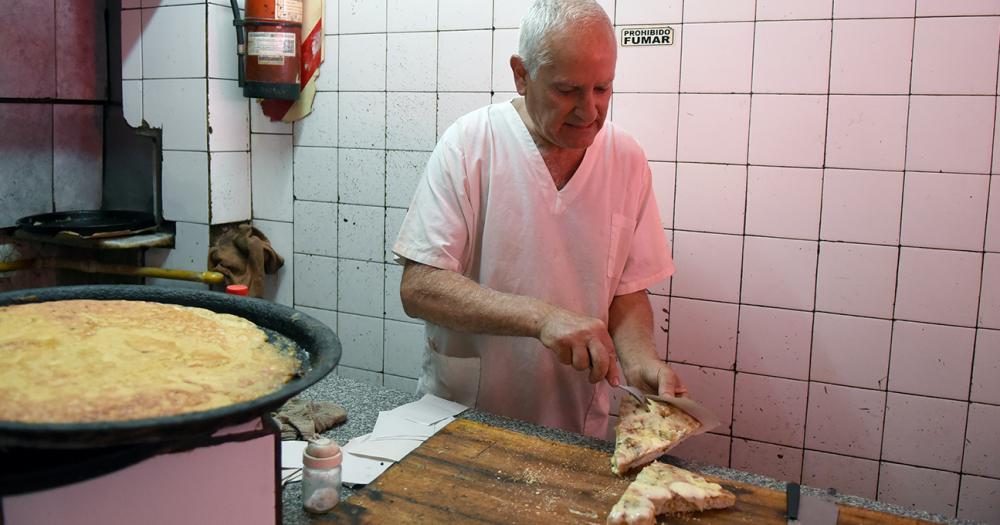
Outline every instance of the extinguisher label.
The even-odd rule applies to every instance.
[[[253,56],[258,56],[258,62],[264,64],[282,64],[284,56],[295,57],[296,35],[292,33],[258,32],[252,32],[247,35],[248,39],[248,47],[247,54]]]
[[[275,0],[275,19],[297,22],[303,22],[303,0]]]

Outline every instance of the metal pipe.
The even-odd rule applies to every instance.
[[[200,282],[210,284],[220,284],[224,282],[225,276],[218,272],[207,271],[203,272],[149,267],[139,267],[84,260],[71,260],[55,258],[42,258],[38,259],[26,259],[9,262],[0,262],[0,272],[11,271],[30,268],[70,269],[87,273],[98,273],[124,275],[139,277],[159,278]]]

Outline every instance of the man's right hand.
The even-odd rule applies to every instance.
[[[605,323],[598,319],[577,314],[564,309],[555,308],[544,318],[539,337],[542,344],[554,352],[562,364],[570,365],[579,371],[590,369],[589,379],[591,383],[596,383],[606,378],[612,386],[617,386],[620,376],[615,348]]]

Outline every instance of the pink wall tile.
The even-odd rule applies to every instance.
[[[56,19],[54,15],[55,0],[16,0],[7,4],[0,17],[0,23],[5,29],[0,34],[0,46],[7,51],[0,56],[0,70],[5,72],[0,78],[0,96],[14,98],[54,98],[56,94],[56,35],[55,31]],[[23,67],[28,63],[32,67]]]
[[[697,2],[686,2],[683,14],[684,22],[716,22],[749,21],[754,20],[755,0],[702,0]]]
[[[783,481],[799,482],[803,458],[803,450],[799,448],[794,448],[738,438],[734,438],[732,444],[732,468],[766,476]]]
[[[870,459],[879,459],[882,435],[882,425],[885,408],[885,392],[812,382],[809,391],[809,404],[807,418],[805,447],[812,449],[843,454]]]
[[[730,23],[686,24],[684,30],[683,59],[680,84],[682,92],[721,93],[749,93],[751,84],[754,24],[749,22]]]
[[[814,292],[817,252],[815,241],[804,241],[787,239],[746,236],[745,240],[743,274],[743,283],[741,293],[741,302],[751,304],[808,310],[813,308],[815,296]]]
[[[963,400],[968,398],[975,333],[975,329],[932,324],[914,323],[903,321],[894,323],[888,387],[891,391]]]
[[[750,103],[750,95],[700,94],[681,94],[680,99],[677,156],[679,161],[702,162],[716,162],[742,164],[746,162],[749,127]],[[643,118],[649,121],[648,112],[643,112]]]
[[[958,509],[958,518],[966,520],[973,520],[988,523],[1000,523],[1000,480],[966,475],[962,475]]]
[[[993,142],[994,152],[1000,151],[1000,127],[995,127],[994,132],[994,144]],[[993,154],[992,172],[994,174],[1000,174],[1000,155]],[[997,118],[996,120],[1000,121],[1000,104],[997,104],[996,112]],[[1000,78],[998,78],[998,83],[1000,83]]]
[[[881,462],[878,493],[878,500],[952,517],[955,515],[959,484],[959,475],[955,473],[884,462]]]
[[[684,42],[683,45],[619,47],[614,88],[615,92],[677,93],[681,74],[681,53],[687,51],[688,39],[687,27],[673,26],[675,42]],[[509,64],[506,68],[506,76],[511,77]],[[507,53],[507,60],[511,55]]]
[[[688,439],[669,451],[669,455],[706,464],[727,467],[729,466],[730,443],[731,437],[710,433],[705,433]]]
[[[653,314],[653,321],[654,325],[653,330],[655,348],[658,358],[666,361],[669,338],[669,306],[670,298],[665,295],[659,295],[650,290],[649,300]],[[669,293],[669,287],[664,291]]]
[[[614,124],[623,128],[635,137],[641,144],[649,160],[658,161],[668,161],[675,160],[676,152],[677,129],[673,124],[677,119],[677,94],[655,94],[621,93],[614,96],[612,117]]]
[[[103,157],[104,139],[104,111],[101,106],[60,104],[53,106],[52,123],[53,128],[52,137],[53,144],[52,161],[52,188],[55,211],[86,210],[101,208],[104,167]]]
[[[746,230],[748,234],[754,235],[784,237],[816,240],[818,235],[821,197],[823,183],[822,178],[823,170],[804,168],[783,168],[750,166],[747,192],[747,207]]]
[[[987,219],[986,225],[985,251],[1000,252],[1000,176],[995,175],[991,177]],[[996,151],[1000,154],[1000,147]]]
[[[803,470],[802,483],[814,487],[823,489],[832,488],[843,494],[853,495],[872,499],[876,497],[879,465],[877,461],[868,460],[852,457],[809,450],[805,450],[803,462]]]
[[[720,420],[720,425],[712,430],[714,432],[727,433],[731,431],[733,400],[734,379],[735,375],[733,371],[677,363],[672,366],[687,388],[691,398],[698,401],[715,415]]]
[[[898,244],[902,206],[903,174],[898,172],[849,170],[826,169],[824,174],[822,215],[820,239],[835,241],[848,241],[894,245]]]
[[[751,111],[749,159],[750,164],[763,165],[812,167],[821,167],[823,163],[825,132],[827,113],[827,97],[808,95],[753,95]]]
[[[823,311],[872,317],[891,318],[897,270],[898,248],[887,246],[821,242],[816,290],[816,308]]]
[[[614,11],[614,20],[616,24],[644,24],[654,20],[665,23],[676,23],[682,21],[683,0],[616,0]]]
[[[978,402],[1000,404],[1000,331],[993,330],[979,329],[977,334],[970,400]]]
[[[892,321],[886,320],[828,314],[817,312],[815,316],[811,360],[811,380],[876,389],[886,389],[887,380]]]
[[[671,326],[667,356],[671,361],[731,370],[734,366],[738,319],[738,306],[734,304],[692,300],[674,297],[671,302]]]
[[[915,10],[915,0],[881,0],[875,3],[868,0],[837,0],[834,4],[834,18],[869,18],[892,17],[913,17]]]
[[[73,0],[56,0],[55,12],[60,14],[55,19],[56,61],[56,93],[58,98],[97,100],[102,99],[106,96],[108,85],[107,73],[108,69],[104,4],[93,2],[81,2]],[[39,63],[32,63],[33,70]]]
[[[832,20],[816,21],[798,21],[760,22],[756,24],[753,73],[753,92],[758,93],[826,93],[828,86]]]
[[[737,371],[746,372],[803,380],[807,380],[809,373],[809,354],[812,332],[813,316],[812,312],[748,306],[742,306],[740,313],[740,326],[737,350]]]
[[[1000,406],[972,403],[969,408],[968,425],[966,433],[966,444],[963,458],[962,471],[966,473],[988,476],[994,478],[1000,478]]]
[[[961,460],[968,402],[955,401],[889,392],[887,400],[882,455],[883,460],[925,467],[958,471],[961,466]]]
[[[673,277],[673,293],[678,296],[723,301],[738,302],[740,285],[743,244],[743,238],[739,236],[681,231],[676,231],[673,245],[674,253],[674,260],[677,270]]]
[[[994,138],[993,129],[996,98],[979,96],[911,96],[906,165],[907,170],[961,173],[989,173],[991,145]]]
[[[680,229],[721,233],[742,234],[744,225],[747,179],[747,166],[729,165],[679,163],[677,169],[676,199],[675,212],[675,227]]]
[[[917,0],[916,16],[937,16],[960,15],[995,15],[1000,14],[1000,8],[994,0]]]
[[[903,200],[903,225],[901,237],[903,245],[960,250],[982,250],[984,229],[986,222],[986,203],[989,193],[989,178],[981,175],[964,175],[949,173],[930,173],[908,172],[904,181]]]
[[[830,97],[826,151],[826,166],[833,167],[890,170],[902,170],[905,163],[906,127],[908,108],[908,96],[835,95]]]
[[[660,214],[660,218],[662,226],[667,229],[673,229],[674,203],[676,176],[676,164],[671,162],[649,162],[650,168],[652,173],[653,189]]]
[[[789,446],[802,447],[804,434],[807,390],[807,382],[743,373],[738,373],[736,377],[733,422],[733,436],[759,440]]]
[[[910,64],[914,23],[912,19],[872,19],[868,20],[835,20],[833,26],[830,91],[834,93],[859,94],[909,94]]]
[[[978,306],[981,270],[983,261],[982,254],[942,250],[933,250],[902,247],[900,253],[895,316],[899,319],[966,326],[974,326],[976,322],[976,311]]]
[[[984,268],[979,313],[979,322],[982,327],[989,328],[1000,328],[1000,254],[988,253],[984,255]]]
[[[813,19],[828,19],[832,16],[833,0],[821,0],[809,2],[802,2],[798,0],[757,0],[756,16],[757,20]]]
[[[996,84],[998,57],[997,50],[1000,43],[1000,17],[953,17],[949,18],[918,18],[916,22],[913,55],[912,94],[996,94]],[[952,35],[947,39],[941,40],[941,35]]]

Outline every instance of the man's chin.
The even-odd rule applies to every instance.
[[[566,127],[560,135],[560,142],[562,147],[570,149],[584,149],[589,147],[593,142],[600,128],[594,125],[584,128]]]

